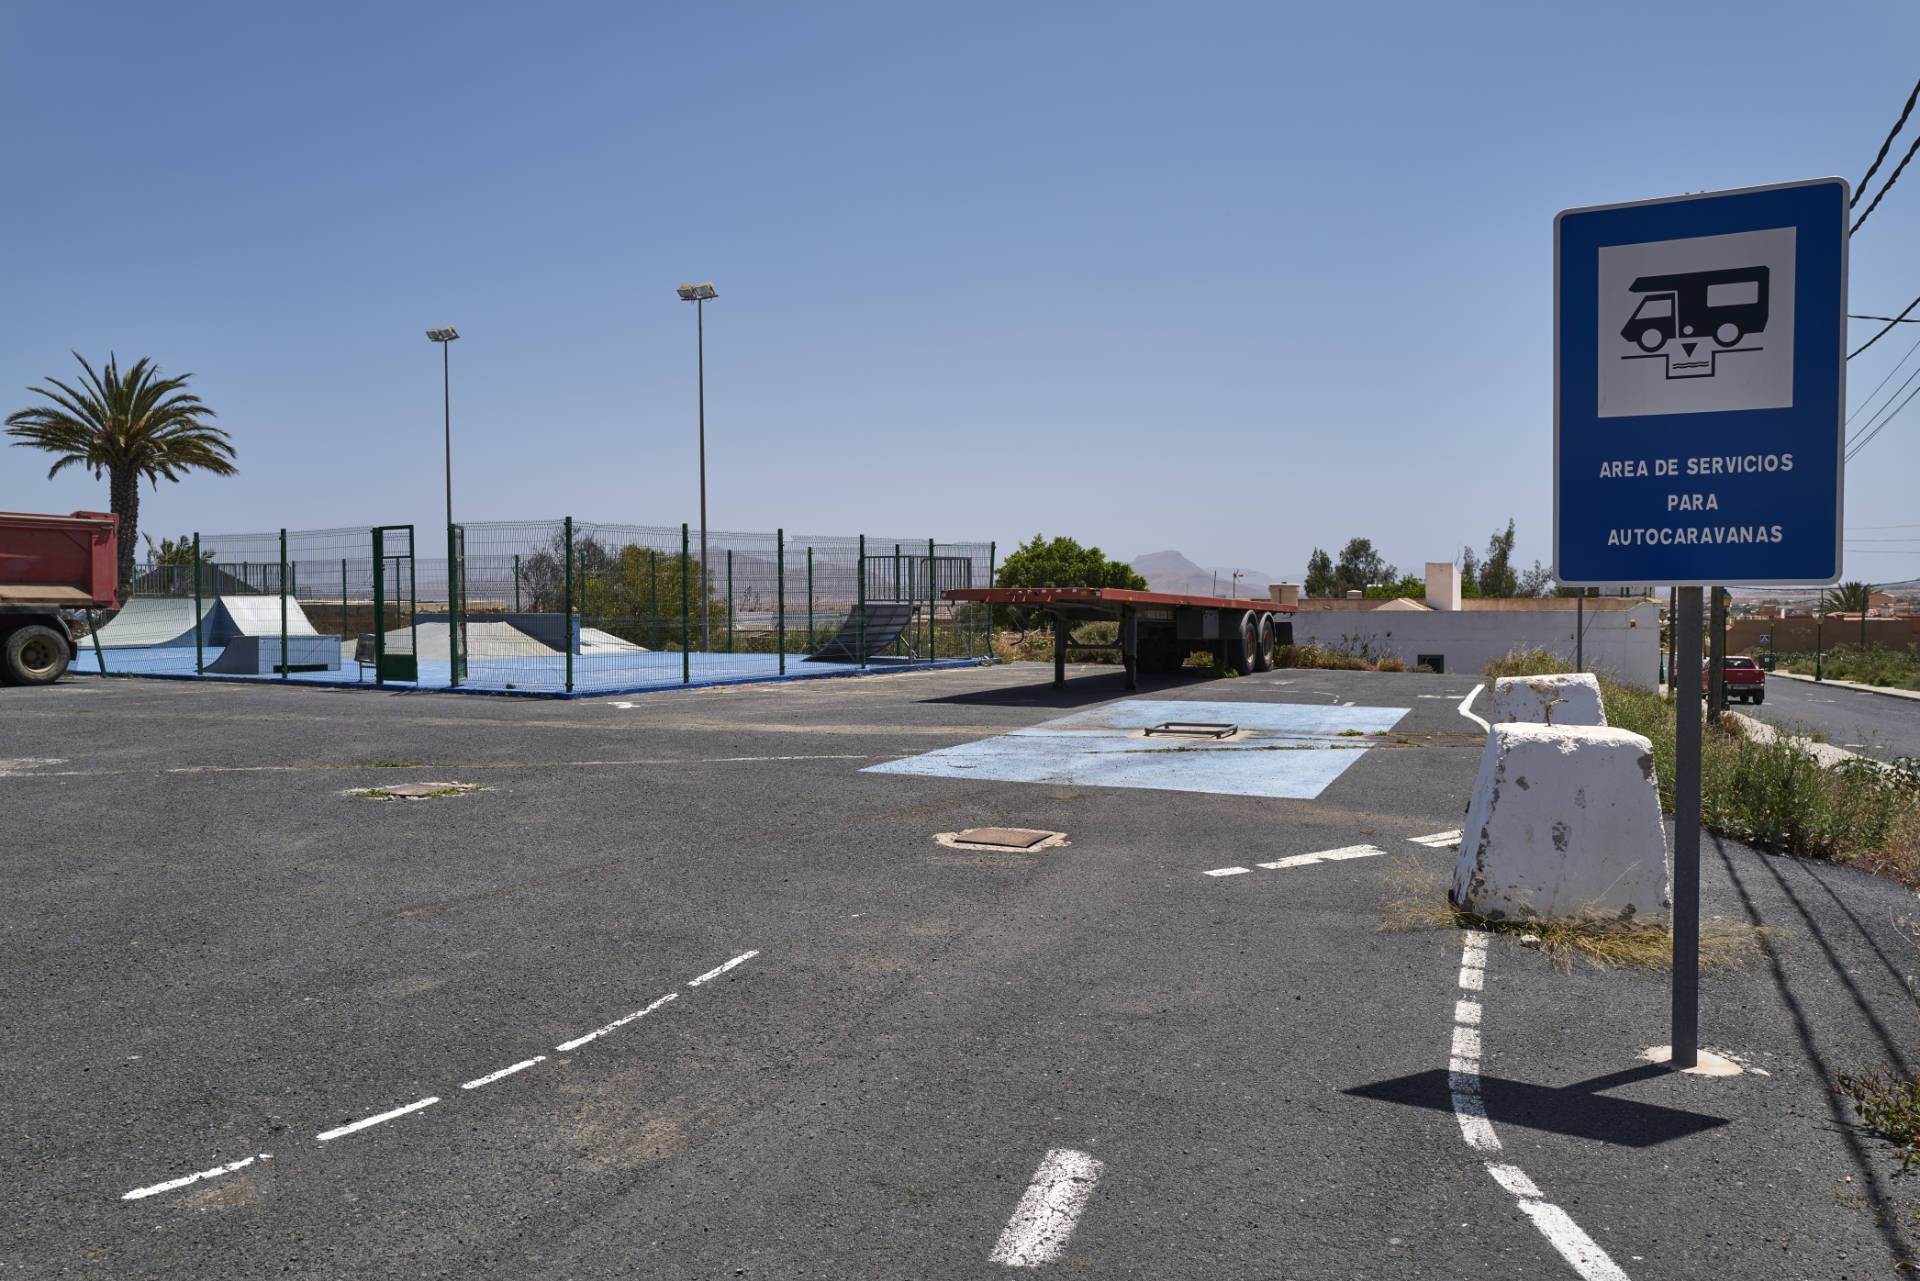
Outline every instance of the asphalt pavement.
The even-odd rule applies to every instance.
[[[1787,729],[1819,730],[1831,744],[1886,761],[1902,755],[1920,758],[1920,702],[1830,685],[1782,679],[1775,675],[1768,678],[1764,703],[1757,707],[1734,703],[1737,710]]]
[[[1088,785],[1061,741],[1122,696],[1111,670],[1081,669],[1063,694],[1023,666],[564,702],[90,679],[0,692],[0,811],[9,816],[3,958],[8,1096],[0,1277],[998,1277],[1037,1265],[1066,1275],[1161,1278],[1872,1276],[1891,1270],[1914,1199],[1885,1145],[1857,1133],[1826,1086],[1834,1070],[1903,1061],[1913,1040],[1909,891],[1844,869],[1708,845],[1705,910],[1770,925],[1765,963],[1704,982],[1702,1039],[1758,1069],[1730,1079],[1674,1076],[1638,1057],[1668,1036],[1665,976],[1554,968],[1535,951],[1494,938],[1471,1009],[1497,1163],[1473,1146],[1448,1084],[1464,1015],[1459,931],[1381,928],[1396,894],[1437,896],[1481,751],[1482,731],[1458,711],[1471,677],[1286,671],[1224,681],[1146,677],[1139,695],[1275,728],[1218,747],[1272,760],[1272,795],[1208,790],[1248,771],[1202,743],[1141,740],[1125,786]],[[1003,736],[1036,781],[1004,782],[970,757],[946,775],[868,770]],[[1066,842],[1031,851],[960,848],[939,836],[991,824],[1061,832]],[[479,782],[484,790],[414,801],[361,799],[349,791],[404,782]],[[1580,1239],[1602,1251],[1613,1273],[1568,1261]]]

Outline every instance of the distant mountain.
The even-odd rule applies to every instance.
[[[1245,598],[1266,598],[1272,577],[1261,571],[1251,570],[1244,566],[1220,568],[1203,567],[1175,549],[1138,556],[1131,563],[1132,567],[1148,580],[1150,591],[1172,594],[1237,596]],[[1237,568],[1241,574],[1236,587],[1233,575]]]

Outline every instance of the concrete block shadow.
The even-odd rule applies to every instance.
[[[1511,1125],[1636,1149],[1650,1147],[1728,1124],[1726,1118],[1612,1097],[1598,1091],[1635,1081],[1669,1074],[1668,1067],[1652,1064],[1564,1086],[1552,1087],[1482,1075],[1481,1091],[1488,1117],[1496,1125]],[[1348,1089],[1344,1093],[1357,1097],[1451,1113],[1454,1109],[1447,1070],[1437,1069]]]

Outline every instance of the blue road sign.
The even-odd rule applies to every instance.
[[[1848,184],[1830,179],[1561,212],[1555,220],[1555,574],[1562,583],[1825,584],[1839,580],[1843,473]]]

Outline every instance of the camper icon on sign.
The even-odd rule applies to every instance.
[[[1762,333],[1768,324],[1770,269],[1764,266],[1637,277],[1628,288],[1641,299],[1619,334],[1640,349],[1620,359],[1662,359],[1668,379],[1714,376],[1719,355],[1764,350],[1758,345],[1739,346],[1743,339]],[[1678,350],[1665,350],[1671,342]]]

